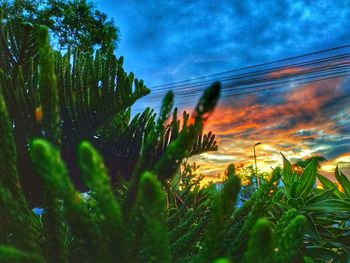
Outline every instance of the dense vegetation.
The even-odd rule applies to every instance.
[[[100,47],[105,50],[115,48],[120,37],[119,31],[112,20],[108,20],[106,14],[96,9],[91,1],[85,0],[0,0],[0,8],[7,14],[6,19],[16,19],[21,18],[30,23],[37,24],[46,25],[54,37],[55,42],[55,46],[61,49],[66,49],[68,46],[73,47],[79,47],[81,51],[87,52],[96,47]]]
[[[348,262],[350,252],[350,181],[337,168],[334,175],[344,191],[339,191],[335,184],[318,174],[318,161],[313,159],[296,172],[285,156],[283,168],[276,168],[239,208],[236,204],[240,196],[240,180],[235,174],[235,165],[228,166],[223,189],[218,192],[213,185],[201,188],[197,179],[193,177],[191,166],[182,161],[190,156],[217,149],[213,133],[203,134],[203,124],[214,108],[219,98],[220,86],[217,82],[205,90],[192,115],[184,112],[181,122],[173,108],[174,95],[170,92],[165,96],[158,118],[150,108],[130,119],[130,107],[140,98],[150,92],[140,80],[135,79],[132,73],[126,74],[122,67],[123,59],[101,50],[93,54],[71,49],[65,54],[52,51],[49,42],[47,28],[1,18],[0,46],[0,262],[308,262]],[[31,209],[35,206],[43,207],[43,213],[37,216]],[[323,185],[323,189],[315,188],[317,177]]]

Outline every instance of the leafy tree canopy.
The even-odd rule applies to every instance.
[[[94,47],[101,47],[105,49],[115,48],[119,39],[119,31],[112,20],[108,20],[106,14],[98,10],[96,10],[92,2],[85,0],[1,0],[0,5],[1,9],[6,13],[8,18],[15,17],[20,17],[27,21],[32,23],[45,25],[49,27],[54,37],[55,43],[59,48],[64,49],[69,46],[76,47],[82,50],[86,51],[90,50]]]

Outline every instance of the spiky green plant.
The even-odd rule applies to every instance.
[[[21,189],[17,188],[20,184],[16,177],[10,177],[15,183],[2,185],[4,214],[20,219],[20,221],[5,219],[2,228],[9,230],[8,238],[4,237],[1,257],[7,260],[16,259],[29,259],[34,262],[66,260],[72,262],[133,262],[185,262],[191,260],[195,262],[212,261],[217,257],[242,258],[244,250],[235,257],[222,248],[221,240],[226,234],[219,226],[235,227],[235,223],[247,225],[242,233],[249,233],[248,226],[253,225],[258,218],[265,215],[263,211],[239,220],[230,214],[234,211],[235,197],[239,191],[238,180],[234,175],[234,166],[228,168],[228,178],[222,193],[216,193],[213,188],[207,188],[207,199],[193,208],[181,207],[168,218],[167,217],[163,188],[157,178],[168,178],[176,169],[183,158],[188,157],[194,146],[190,143],[198,139],[197,134],[202,128],[202,123],[217,101],[219,86],[215,84],[205,92],[196,109],[194,116],[194,122],[190,124],[186,121],[183,128],[165,150],[163,154],[147,163],[146,159],[153,144],[157,144],[163,125],[169,114],[172,102],[171,93],[165,98],[160,116],[154,129],[150,130],[136,168],[126,195],[122,197],[122,204],[118,201],[113,192],[107,170],[99,153],[87,142],[80,143],[78,154],[78,165],[84,182],[95,200],[95,213],[91,213],[88,205],[71,180],[67,167],[62,158],[55,135],[58,135],[57,127],[49,123],[45,126],[48,134],[54,135],[48,138],[52,143],[42,139],[34,139],[30,145],[30,153],[37,176],[41,177],[46,192],[55,194],[46,197],[48,201],[51,197],[62,202],[61,211],[54,202],[46,202],[44,216],[49,215],[51,210],[63,213],[63,216],[49,222],[60,232],[62,224],[68,226],[69,234],[74,237],[75,252],[70,251],[60,236],[50,232],[48,228],[35,223],[37,219],[29,209]],[[7,115],[5,104],[2,102],[2,126],[7,137],[11,139],[13,127]],[[14,141],[8,140],[3,135],[1,142],[7,150],[4,157],[11,156],[15,161]],[[273,184],[268,184],[260,193],[268,196]],[[55,122],[58,118],[53,111],[49,119],[46,114],[47,121]],[[190,200],[193,192],[187,188],[184,198]],[[178,222],[170,232],[168,228],[171,221]],[[58,251],[52,255],[52,244],[57,244]],[[43,82],[51,82],[54,78],[44,77]],[[260,203],[263,210],[265,200],[261,196]],[[17,164],[13,160],[10,166],[15,170]],[[15,199],[10,195],[11,191],[19,195]],[[25,232],[28,237],[25,241],[21,239]],[[12,212],[17,212],[25,215],[18,217]],[[50,72],[42,71],[42,74],[54,74]],[[44,40],[42,47],[48,46]],[[51,63],[41,59],[41,63]],[[2,176],[3,183],[7,177]],[[48,92],[47,97],[53,97]],[[186,114],[184,119],[190,118]]]
[[[238,180],[234,175],[233,165],[228,168],[228,177],[223,192],[217,193],[209,186],[207,199],[194,209],[189,208],[182,211],[180,206],[177,222],[183,222],[168,230],[168,225],[177,211],[167,221],[165,207],[165,195],[160,183],[152,173],[146,171],[139,179],[135,201],[128,203],[131,208],[130,217],[123,217],[124,211],[113,194],[109,178],[101,157],[88,142],[81,143],[78,153],[78,162],[85,182],[96,202],[96,213],[90,213],[87,203],[73,185],[65,165],[56,147],[42,139],[35,139],[31,144],[31,154],[37,174],[44,180],[45,189],[55,192],[63,203],[64,221],[69,227],[70,234],[74,236],[77,249],[73,254],[68,251],[68,260],[74,262],[211,262],[218,258],[226,257],[237,262],[252,262],[257,256],[264,256],[267,262],[295,262],[295,258],[302,253],[301,246],[305,218],[294,211],[289,212],[276,224],[260,218],[268,216],[268,208],[281,197],[274,182],[279,178],[275,178],[261,187],[251,200],[247,201],[242,208],[235,209],[235,197],[238,191]],[[30,249],[16,243],[6,242],[0,250],[1,257],[7,260],[15,259],[42,262],[52,260],[45,252],[42,237],[32,241]],[[13,199],[12,203],[5,200],[8,205],[6,212],[11,211],[21,199]],[[22,232],[36,233],[22,221]],[[19,224],[14,221],[7,221],[6,225],[10,230]],[[15,239],[23,233],[13,232],[11,236]],[[264,242],[265,233],[270,239]],[[38,228],[39,232],[46,228]],[[174,163],[178,161],[169,159]],[[237,236],[232,238],[234,232]],[[186,192],[190,196],[192,192]]]
[[[139,174],[139,166],[145,164],[151,166],[162,158],[166,162],[165,152],[180,135],[178,142],[185,143],[186,126],[190,114],[184,113],[184,127],[180,127],[176,108],[172,112],[173,97],[169,95],[163,105],[163,110],[157,122],[153,110],[148,108],[131,119],[131,107],[136,101],[150,92],[141,80],[136,79],[133,73],[127,74],[123,68],[123,57],[117,59],[112,52],[107,53],[99,50],[92,54],[70,49],[64,54],[50,50],[46,33],[41,33],[38,27],[19,20],[1,19],[0,36],[0,84],[14,128],[14,136],[18,153],[18,170],[25,194],[30,203],[34,205],[42,202],[43,198],[42,183],[35,173],[28,152],[28,142],[34,137],[43,137],[60,146],[62,156],[70,170],[74,184],[80,189],[85,189],[79,178],[79,170],[75,162],[76,156],[76,149],[82,139],[89,140],[101,153],[110,172],[113,183],[118,183],[120,178],[128,180],[135,174]],[[190,137],[196,138],[189,141],[189,146],[183,154],[189,156],[217,149],[215,137],[212,133],[204,134],[198,122]],[[160,178],[169,179],[170,174],[162,173]],[[158,169],[164,169],[164,165],[160,165]],[[198,112],[199,120],[202,113]],[[172,121],[167,120],[172,115]],[[176,169],[177,164],[170,169]]]

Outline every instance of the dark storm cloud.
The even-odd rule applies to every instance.
[[[138,1],[134,0],[124,1],[101,1],[95,0],[99,8],[114,18],[122,33],[122,37],[118,54],[125,55],[127,70],[132,70],[150,86],[161,83],[169,82],[222,71],[243,66],[308,52],[349,42],[349,36],[345,29],[350,27],[350,14],[348,6],[350,1],[297,1],[293,0],[265,1],[216,1],[212,0],[202,1]]]

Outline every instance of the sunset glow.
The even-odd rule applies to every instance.
[[[278,4],[274,1],[224,1],[219,5],[214,1],[200,1],[183,4],[187,8],[179,8],[179,1],[168,1],[150,4],[138,1],[131,1],[114,6],[105,1],[95,0],[99,7],[106,11],[118,24],[124,34],[117,53],[126,56],[125,67],[131,70],[150,87],[232,70],[257,65],[349,44],[349,12],[348,3],[340,1],[318,1],[311,3],[303,1],[282,1]],[[348,57],[341,57],[333,62],[314,64],[299,64],[299,59],[293,59],[289,68],[280,62],[275,70],[268,68],[264,76],[269,82],[264,84],[263,90],[255,93],[230,97],[233,89],[237,88],[244,92],[250,85],[243,86],[237,85],[227,92],[223,91],[219,105],[208,121],[205,130],[215,132],[219,148],[218,152],[209,152],[191,159],[200,165],[199,172],[206,175],[207,180],[217,180],[218,174],[222,174],[229,163],[240,165],[254,164],[253,145],[257,142],[262,142],[256,149],[258,170],[268,171],[282,163],[281,152],[292,161],[318,154],[322,155],[329,160],[322,165],[322,172],[331,178],[336,164],[349,176],[350,130],[349,106],[350,80],[345,78],[335,78],[316,82],[298,81],[297,74],[303,81],[310,72],[324,67],[331,76],[334,66],[343,71],[342,63],[348,63]],[[208,81],[201,90],[191,85],[165,89],[153,88],[150,95],[142,99],[133,108],[134,112],[141,112],[148,106],[159,110],[162,98],[168,90],[173,90],[175,94],[175,105],[179,107],[179,113],[183,110],[192,111],[202,91],[212,83]],[[312,55],[310,59],[321,59],[350,52],[346,50],[325,55],[318,54]],[[281,81],[287,79],[279,88],[267,91],[271,84]],[[244,81],[254,81],[262,76],[243,77]],[[138,18],[131,20],[125,14]]]
[[[281,152],[292,161],[317,155],[325,156],[328,161],[323,164],[321,171],[331,178],[337,163],[344,172],[349,174],[350,168],[350,138],[349,134],[350,122],[348,116],[350,108],[349,99],[350,88],[348,79],[338,79],[317,82],[272,92],[268,94],[250,94],[245,96],[228,99],[223,99],[206,126],[207,131],[211,130],[216,134],[219,147],[218,152],[212,152],[193,158],[196,163],[200,165],[199,171],[207,176],[208,180],[218,180],[217,175],[223,172],[229,163],[234,163],[238,165],[250,165],[254,163],[253,152],[253,144],[258,141],[263,143],[256,147],[258,168],[262,171],[269,172],[274,167],[282,164]]]

